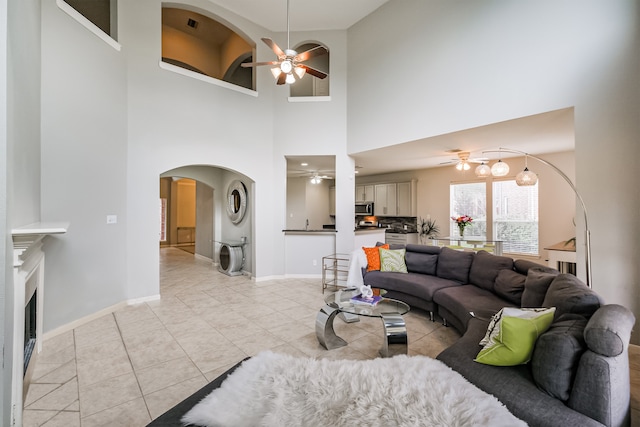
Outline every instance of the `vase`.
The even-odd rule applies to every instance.
[[[458,225],[459,230],[460,238],[464,238],[464,234],[465,226],[463,225]]]

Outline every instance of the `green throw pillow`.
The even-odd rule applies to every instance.
[[[380,254],[380,258],[381,264],[380,271],[385,272],[395,272],[408,273],[405,261],[405,249],[397,249],[393,250],[389,249],[379,249]]]
[[[530,360],[537,338],[548,329],[553,321],[555,310],[555,308],[529,309],[505,308],[501,311],[502,315],[496,323],[492,325],[493,329],[489,334],[488,341],[484,347],[478,354],[475,361],[484,364],[498,366],[512,366],[526,363]]]

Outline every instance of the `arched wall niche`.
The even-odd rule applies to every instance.
[[[301,79],[290,85],[290,97],[317,97],[330,95],[330,52],[328,46],[316,40],[308,40],[296,44],[293,48],[296,52],[301,53],[317,46],[324,46],[328,51],[324,54],[313,57],[304,62],[304,64],[323,72],[329,74],[326,78],[320,79],[310,75],[306,75]]]
[[[160,174],[160,180],[186,178],[196,181],[196,253],[211,259],[217,264],[219,258],[220,242],[231,241],[239,241],[244,237],[247,242],[245,249],[245,262],[242,270],[255,277],[254,248],[254,209],[255,195],[253,191],[255,182],[249,177],[239,172],[216,165],[184,165],[166,171]],[[246,188],[246,211],[241,221],[234,223],[227,213],[227,195],[229,187],[238,181],[242,182]],[[208,246],[210,251],[203,250],[202,246]],[[212,190],[208,196],[208,188]],[[199,195],[197,190],[201,190]]]
[[[255,89],[255,75],[254,68],[240,68],[240,63],[246,61],[250,62],[255,54],[255,43],[242,31],[227,21],[209,11],[185,4],[163,3],[162,8],[162,61],[183,68],[220,80],[253,90]]]

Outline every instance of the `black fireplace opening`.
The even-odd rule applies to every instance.
[[[26,374],[28,365],[36,345],[37,298],[37,289],[25,306],[24,351],[24,368],[23,375]]]

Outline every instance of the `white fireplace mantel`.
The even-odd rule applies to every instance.
[[[42,241],[46,236],[66,233],[69,226],[67,222],[39,222],[12,229],[13,249],[14,315],[12,384],[11,411],[11,426],[22,426],[23,395],[24,387],[24,360],[25,306],[37,290],[36,348],[34,352],[39,353],[42,349],[44,282],[44,262],[45,254],[42,248]]]

